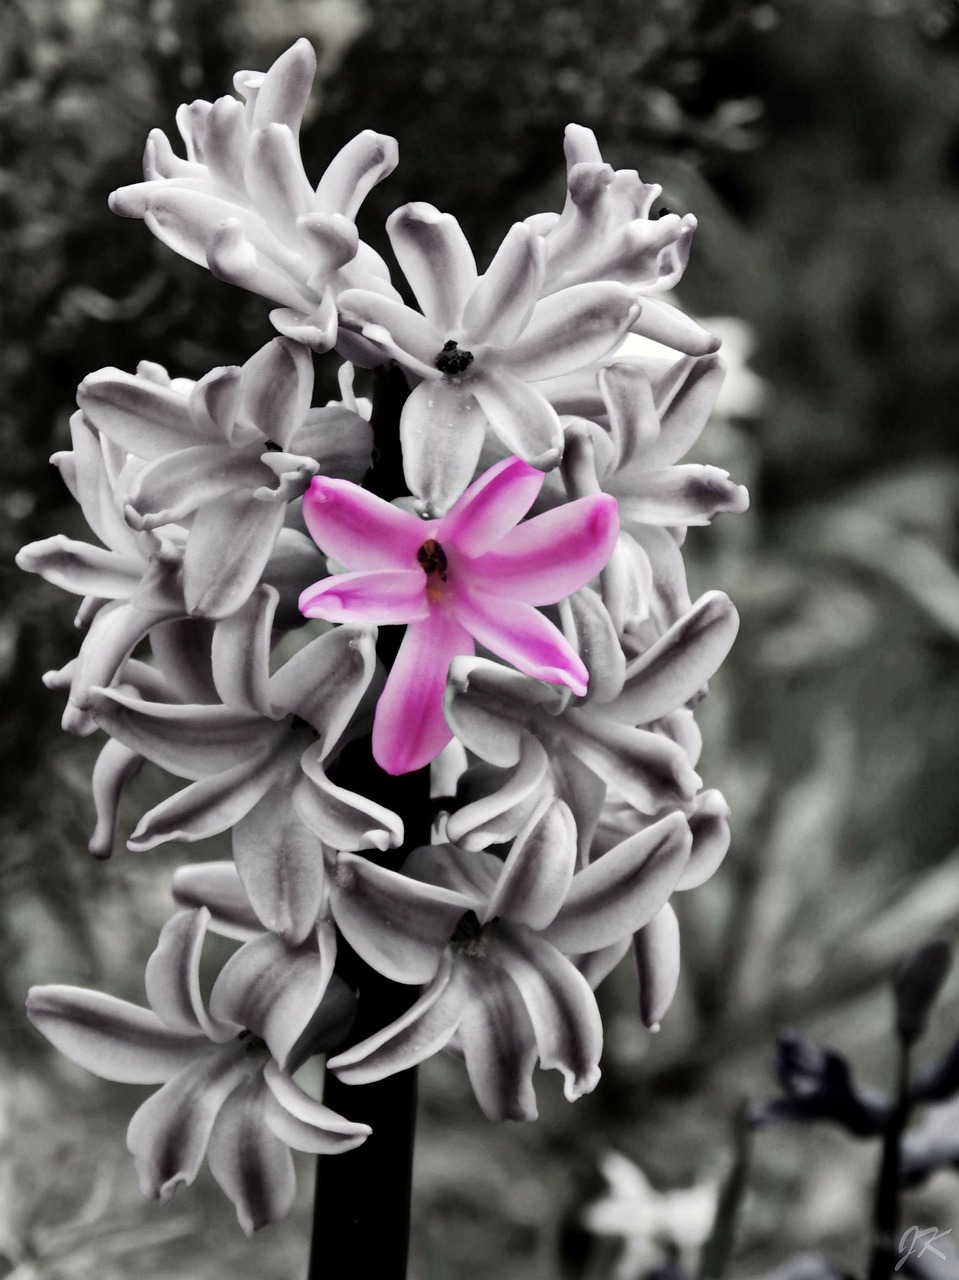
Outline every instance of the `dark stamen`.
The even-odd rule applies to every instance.
[[[266,440],[264,447],[265,451],[272,452],[281,452],[282,448],[279,444],[272,440]]]
[[[447,558],[440,544],[432,539],[427,539],[417,552],[417,559],[426,574],[438,574],[441,581],[446,581],[448,564]]]
[[[477,941],[482,936],[482,926],[474,911],[468,909],[460,919],[450,940],[454,945],[467,946]]]
[[[442,352],[436,357],[434,364],[437,369],[445,375],[451,376],[459,374],[465,371],[473,361],[474,357],[471,351],[460,349],[455,340],[449,340],[444,345]]]

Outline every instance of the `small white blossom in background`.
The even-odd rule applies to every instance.
[[[600,1158],[600,1169],[609,1185],[606,1194],[585,1207],[581,1216],[582,1225],[594,1235],[622,1239],[622,1251],[616,1263],[615,1280],[639,1280],[664,1262],[676,1259],[685,1275],[697,1274],[699,1254],[712,1229],[718,1204],[719,1181],[702,1182],[689,1188],[662,1192],[656,1191],[640,1167],[616,1151],[608,1151]]]

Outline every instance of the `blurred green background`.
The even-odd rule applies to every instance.
[[[76,384],[91,369],[151,359],[189,377],[244,359],[271,335],[264,302],[220,284],[105,207],[110,189],[136,179],[146,131],[172,127],[179,102],[226,93],[236,67],[264,68],[300,34],[315,42],[321,67],[303,147],[312,176],[353,133],[368,126],[399,137],[401,166],[365,203],[360,233],[381,248],[384,215],[408,199],[427,199],[459,217],[484,262],[513,220],[563,201],[562,129],[570,119],[595,128],[607,159],[664,185],[664,204],[701,219],[680,302],[700,318],[723,317],[731,368],[726,399],[697,452],[751,487],[752,511],[691,533],[687,545],[694,585],[727,589],[743,612],[742,636],[702,710],[707,785],[722,787],[734,809],[733,850],[713,882],[680,900],[685,968],[677,1001],[658,1037],[640,1027],[628,965],[600,989],[608,1039],[600,1088],[570,1108],[554,1079],[540,1076],[541,1122],[493,1127],[480,1116],[458,1063],[439,1057],[423,1069],[413,1273],[417,1280],[641,1276],[664,1252],[645,1238],[639,1193],[619,1163],[618,1235],[594,1239],[583,1212],[605,1193],[601,1164],[614,1151],[640,1167],[658,1190],[713,1186],[729,1164],[732,1119],[740,1100],[775,1092],[767,1064],[778,1029],[789,1024],[850,1054],[873,1084],[891,1080],[889,973],[907,948],[934,932],[959,934],[959,579],[955,565],[959,479],[959,11],[955,0],[525,0],[369,0],[239,0],[2,0],[0,55],[0,542],[0,666],[4,715],[0,752],[0,1274],[17,1280],[246,1275],[278,1280],[304,1271],[312,1171],[304,1157],[297,1212],[247,1245],[208,1174],[165,1209],[140,1202],[122,1136],[141,1090],[101,1084],[49,1054],[20,1013],[29,983],[68,980],[140,999],[143,964],[168,908],[169,872],[185,851],[89,860],[89,773],[97,743],[59,733],[60,700],[39,679],[74,654],[73,600],[12,568],[18,546],[60,530],[85,536],[48,455],[66,446]],[[861,1271],[876,1147],[821,1128],[760,1134],[732,1273],[759,1276],[800,1248],[820,1248]],[[907,1221],[959,1229],[959,1175],[943,1174],[907,1200]],[[928,1039],[941,1045],[959,1030],[959,974]],[[164,783],[145,771],[125,812],[128,824]],[[680,1256],[694,1247],[696,1212],[677,1213]]]

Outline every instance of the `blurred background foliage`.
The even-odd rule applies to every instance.
[[[956,570],[959,434],[959,7],[954,0],[456,0],[273,0],[3,0],[0,54],[0,546],[0,655],[4,724],[0,745],[0,1059],[0,1277],[291,1276],[304,1268],[310,1168],[294,1220],[246,1244],[208,1176],[164,1210],[139,1202],[122,1136],[138,1090],[105,1086],[47,1055],[20,1013],[28,982],[72,980],[139,997],[143,963],[168,907],[169,870],[189,849],[93,863],[83,851],[91,820],[88,777],[97,743],[60,734],[58,700],[39,680],[74,654],[71,601],[11,567],[18,546],[60,530],[84,536],[48,455],[65,446],[76,384],[91,369],[152,359],[185,376],[244,359],[270,335],[265,306],[163,249],[140,225],[108,214],[107,192],[137,178],[144,135],[156,124],[171,133],[178,103],[228,91],[235,67],[264,67],[299,34],[314,40],[322,68],[303,145],[310,174],[361,127],[397,135],[401,167],[365,204],[360,231],[380,247],[384,215],[407,199],[426,199],[459,216],[484,261],[513,219],[562,203],[562,128],[571,119],[595,128],[607,159],[663,183],[665,205],[702,221],[680,302],[727,334],[729,388],[700,452],[752,488],[751,513],[691,533],[687,546],[694,584],[728,589],[743,611],[742,637],[702,710],[705,776],[734,806],[734,845],[715,881],[681,900],[685,969],[678,999],[658,1037],[641,1029],[628,965],[601,989],[608,1041],[600,1089],[569,1109],[553,1079],[542,1078],[540,1124],[494,1128],[480,1117],[457,1062],[437,1058],[424,1070],[414,1253],[417,1280],[640,1276],[672,1252],[688,1262],[703,1211],[731,1158],[730,1131],[739,1101],[772,1092],[767,1063],[779,1028],[790,1024],[853,1055],[873,1082],[887,1085],[892,1059],[886,980],[900,954],[932,932],[959,933],[959,577]],[[875,1146],[822,1129],[759,1134],[732,1273],[761,1276],[797,1248],[826,1248],[848,1269],[862,1269]],[[959,1176],[944,1174],[908,1200],[909,1222],[959,1227]],[[959,1028],[959,982],[953,981],[929,1041],[941,1045]],[[694,1198],[679,1211],[649,1197],[643,1176],[661,1193],[684,1187]],[[164,781],[145,770],[135,801],[159,795]],[[332,394],[332,362],[318,361],[318,388]]]

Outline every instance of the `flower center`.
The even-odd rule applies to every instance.
[[[450,944],[453,950],[470,957],[483,957],[486,953],[485,940],[483,934],[483,927],[474,911],[468,909],[460,919],[450,940]]]
[[[435,367],[444,375],[453,376],[464,372],[474,360],[473,352],[459,348],[455,340],[448,340],[434,362]]]
[[[437,575],[441,581],[445,582],[447,578],[448,561],[441,545],[433,539],[427,539],[417,552],[417,561],[428,576]]]

